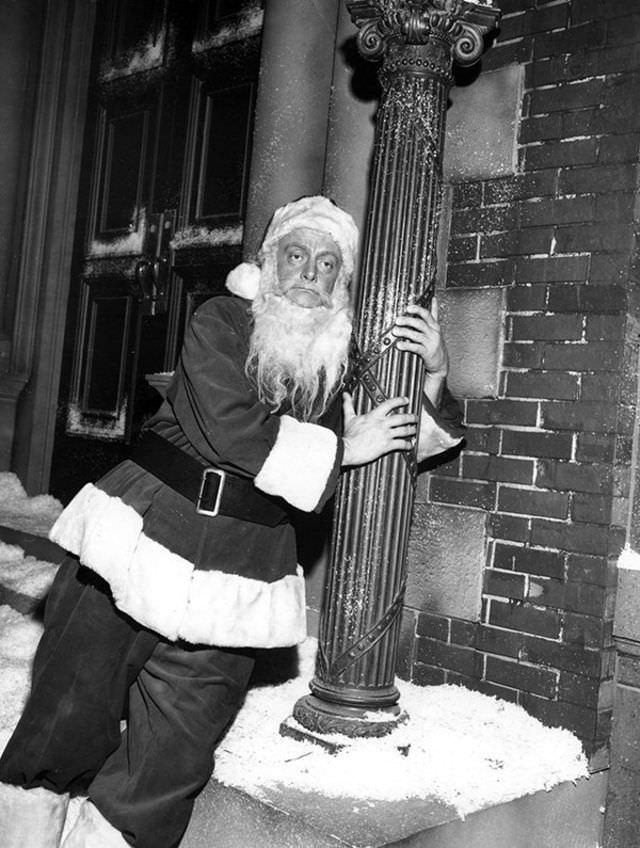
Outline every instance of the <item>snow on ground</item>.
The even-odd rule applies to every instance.
[[[578,739],[567,730],[547,728],[516,705],[455,686],[418,687],[398,680],[402,706],[410,715],[409,721],[385,739],[348,740],[344,737],[331,737],[350,744],[334,756],[313,743],[297,741],[279,734],[280,722],[289,716],[296,700],[308,692],[308,681],[313,675],[316,641],[309,639],[300,647],[299,675],[279,685],[256,687],[250,691],[234,725],[216,753],[216,776],[220,781],[266,798],[269,790],[289,785],[305,792],[370,800],[400,800],[410,797],[432,797],[454,807],[462,814],[587,776],[587,764]],[[0,606],[0,751],[4,748],[28,692],[30,665],[41,631],[41,623],[6,606]],[[60,504],[51,497],[28,498],[14,474],[0,474],[0,523],[24,530],[38,526],[43,535],[60,511]],[[43,597],[56,568],[23,555],[21,547],[0,544],[0,583],[34,597]],[[397,750],[408,747],[407,757]]]
[[[0,525],[17,530],[29,532],[35,535],[46,536],[50,528],[62,510],[62,504],[50,495],[40,495],[33,497],[28,497],[19,479],[13,472],[0,472]]]
[[[313,675],[314,640],[308,640],[301,648],[301,674],[279,686],[252,689],[237,719],[216,754],[216,775],[219,780],[265,798],[268,788],[290,785],[311,793],[367,799],[399,800],[410,797],[434,797],[456,808],[460,815],[586,776],[588,767],[579,740],[566,730],[545,727],[517,705],[451,685],[420,687],[397,680],[402,706],[409,714],[409,722],[383,739],[351,740],[336,735],[330,738],[349,742],[349,747],[334,756],[317,745],[280,736],[279,723],[288,716],[297,698],[308,693],[307,683]],[[408,756],[402,756],[397,747],[410,745]]]

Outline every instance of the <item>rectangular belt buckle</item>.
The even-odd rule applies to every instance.
[[[212,468],[207,468],[203,470],[200,488],[196,505],[196,513],[214,517],[219,514],[221,499],[226,479],[226,472],[220,469]],[[214,475],[218,477],[218,488],[213,509],[208,509],[202,506],[203,497],[205,497],[207,488],[209,484],[210,475]]]

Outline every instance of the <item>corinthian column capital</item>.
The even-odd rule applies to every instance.
[[[484,49],[483,36],[495,27],[499,13],[490,0],[486,2],[472,2],[468,0],[347,0],[347,5],[353,21],[359,29],[357,41],[361,55],[372,60],[381,59],[405,45],[425,45],[437,41],[446,43],[454,61],[463,66],[472,64],[478,60]]]

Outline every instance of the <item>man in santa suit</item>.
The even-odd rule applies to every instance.
[[[171,848],[178,845],[189,821],[194,799],[212,774],[215,744],[237,712],[252,672],[255,648],[291,646],[306,638],[304,580],[297,562],[292,518],[296,510],[319,512],[332,496],[342,468],[371,462],[390,451],[417,450],[419,460],[458,444],[462,434],[455,404],[446,391],[447,356],[436,318],[420,306],[410,306],[394,327],[398,347],[422,357],[426,368],[425,409],[420,419],[406,411],[407,398],[390,398],[368,413],[356,416],[350,397],[343,394],[352,325],[350,284],[357,252],[357,230],[351,216],[324,197],[304,197],[275,211],[256,263],[243,263],[228,276],[232,297],[214,297],[195,311],[166,398],[129,459],[77,494],[52,528],[51,538],[69,551],[46,601],[44,632],[34,662],[31,693],[21,719],[0,761],[0,813],[5,848],[54,848],[59,845],[70,793],[88,795],[63,848]]]

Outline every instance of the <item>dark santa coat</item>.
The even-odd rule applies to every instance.
[[[173,640],[230,647],[276,647],[297,644],[306,637],[304,577],[296,561],[295,536],[290,522],[271,527],[229,517],[199,515],[192,503],[130,460],[123,462],[94,485],[88,483],[69,504],[51,530],[50,538],[70,551],[109,583],[115,605],[140,623]],[[251,332],[250,303],[240,298],[216,297],[203,304],[194,314],[167,398],[148,427],[202,462],[253,480],[256,488],[302,511],[320,510],[336,489],[342,457],[340,403],[338,398],[318,424],[298,422],[292,415],[271,412],[259,399],[244,370]],[[422,414],[418,458],[436,454],[460,442],[461,431],[456,409],[448,406],[443,415],[430,408]]]

